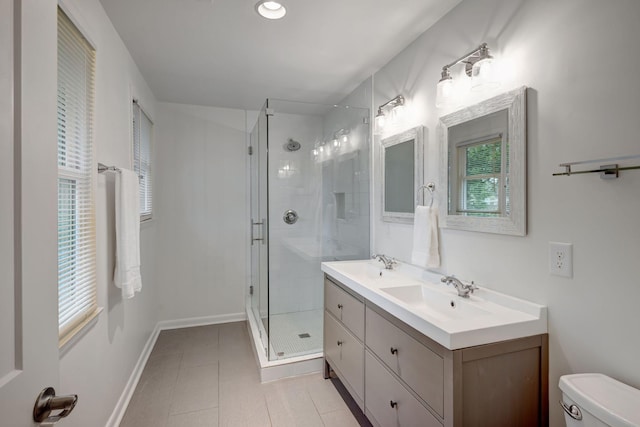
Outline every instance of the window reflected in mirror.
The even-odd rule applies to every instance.
[[[508,130],[508,120],[507,109],[454,126],[449,128],[450,162],[451,166],[449,180],[451,184],[451,196],[449,200],[449,214],[485,217],[509,216],[509,200],[508,181],[509,175]]]

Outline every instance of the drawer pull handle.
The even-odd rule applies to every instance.
[[[337,345],[340,346],[343,344],[343,341],[337,341]]]
[[[390,351],[392,355],[397,355],[398,351],[398,349],[393,347],[392,347],[391,346]]]
[[[391,408],[397,408],[398,404],[397,402],[391,400],[390,403]]]
[[[341,304],[339,304],[337,305],[338,309],[342,309],[343,307],[343,305]]]

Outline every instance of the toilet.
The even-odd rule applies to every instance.
[[[640,390],[634,388],[602,374],[589,373],[583,374],[564,375],[560,378],[559,387],[564,394],[560,403],[565,412],[566,427],[640,427]]]

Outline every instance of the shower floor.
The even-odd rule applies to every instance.
[[[323,341],[323,310],[320,309],[306,311],[287,313],[270,316],[269,341],[271,352],[269,359],[271,360],[288,358],[321,352]]]

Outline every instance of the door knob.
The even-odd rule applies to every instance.
[[[34,405],[33,416],[34,421],[39,422],[55,423],[68,415],[73,410],[77,403],[78,395],[55,396],[55,390],[51,387],[47,387],[39,394]],[[62,412],[52,416],[51,413],[58,410]]]

